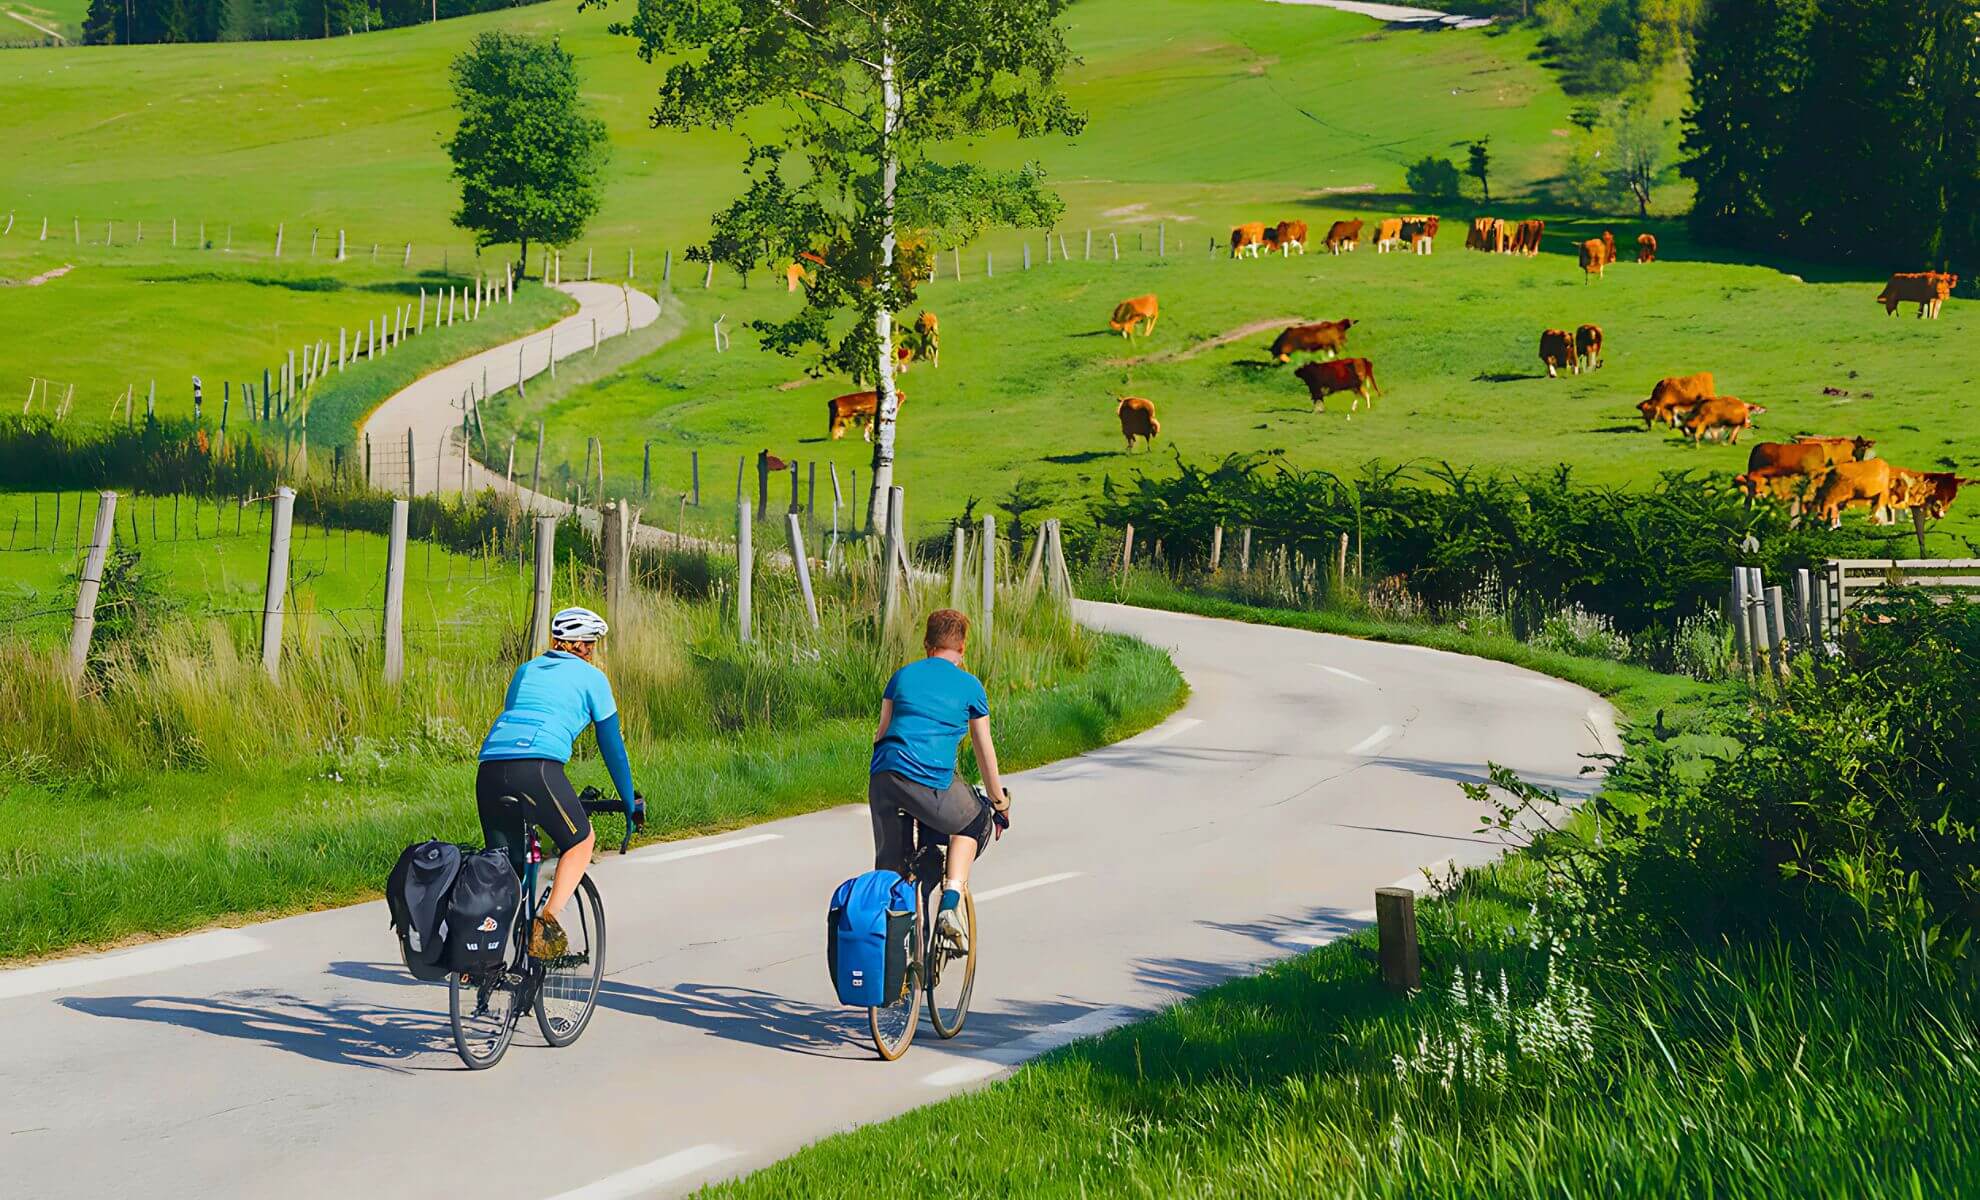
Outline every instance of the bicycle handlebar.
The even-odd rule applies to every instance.
[[[644,829],[645,817],[644,796],[636,791],[630,803],[618,798],[607,798],[601,790],[594,786],[587,786],[580,792],[578,797],[585,812],[589,814],[606,814],[621,815],[626,818],[626,830],[619,851],[623,855],[628,851],[632,835]]]

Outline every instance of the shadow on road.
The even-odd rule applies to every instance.
[[[419,1010],[339,1001],[313,1001],[276,991],[250,991],[215,997],[163,996],[72,997],[59,1001],[66,1008],[93,1016],[159,1023],[225,1037],[254,1041],[322,1062],[402,1072],[418,1070],[410,1061],[424,1054],[443,1053],[452,1059],[452,1044],[442,991],[435,990],[436,1006]]]

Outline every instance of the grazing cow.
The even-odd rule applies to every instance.
[[[1237,258],[1248,249],[1252,257],[1257,258],[1264,243],[1266,227],[1263,222],[1250,222],[1233,227],[1230,236],[1231,258]]]
[[[1543,331],[1540,339],[1539,356],[1545,367],[1549,378],[1557,378],[1557,367],[1568,367],[1575,373],[1579,373],[1573,338],[1565,329],[1548,329]]]
[[[1605,230],[1601,237],[1604,248],[1605,262],[1614,264],[1617,260],[1617,246],[1612,231]]]
[[[1601,277],[1605,266],[1609,260],[1604,242],[1599,239],[1590,239],[1581,243],[1579,249],[1579,259],[1585,282],[1591,277]]]
[[[1354,250],[1358,245],[1363,228],[1363,221],[1359,219],[1348,221],[1334,221],[1326,234],[1325,244],[1330,253],[1337,254]]]
[[[828,401],[828,434],[831,440],[840,440],[849,424],[864,427],[866,440],[870,442],[877,408],[877,392],[869,390],[835,397]],[[896,389],[897,409],[905,404],[905,392]]]
[[[1536,219],[1520,220],[1512,234],[1510,250],[1528,257],[1536,256],[1540,251],[1544,222]]]
[[[1130,396],[1119,397],[1116,411],[1122,432],[1127,444],[1127,451],[1132,453],[1137,437],[1141,438],[1146,446],[1152,449],[1152,441],[1160,432],[1160,422],[1156,419],[1154,404],[1145,398]]]
[[[1277,249],[1285,258],[1294,248],[1304,255],[1304,243],[1308,235],[1307,223],[1300,221],[1282,221],[1265,233],[1265,247],[1267,251]]]
[[[1295,375],[1308,385],[1315,412],[1325,412],[1324,399],[1329,393],[1345,391],[1354,393],[1356,398],[1351,405],[1351,414],[1364,399],[1372,405],[1371,388],[1378,395],[1381,391],[1374,378],[1372,363],[1367,358],[1344,358],[1331,361],[1310,361],[1296,370]]]
[[[759,468],[773,474],[787,471],[790,467],[790,462],[772,454],[765,448],[759,452]]]
[[[1888,519],[1894,480],[1893,469],[1885,459],[1843,462],[1835,464],[1818,489],[1814,503],[1820,518],[1832,528],[1840,528],[1842,511],[1854,505],[1863,504],[1871,508],[1873,521]]]
[[[1767,412],[1765,407],[1740,401],[1736,397],[1714,396],[1702,400],[1683,424],[1695,447],[1700,443],[1701,437],[1714,436],[1721,430],[1728,431],[1730,444],[1736,445],[1739,433],[1752,427],[1751,415]]]
[[[1733,483],[1746,497],[1749,506],[1763,496],[1787,502],[1791,515],[1799,517],[1828,473],[1825,466],[1819,474],[1812,474],[1786,466],[1765,466],[1752,469],[1734,478]]]
[[[1270,353],[1279,364],[1287,363],[1294,353],[1319,353],[1331,359],[1344,350],[1347,333],[1355,323],[1351,318],[1292,326],[1283,331],[1270,346]]]
[[[1126,338],[1132,337],[1138,324],[1145,323],[1144,335],[1151,336],[1159,316],[1158,300],[1156,294],[1148,294],[1124,300],[1116,306],[1109,326]]]
[[[1812,475],[1826,472],[1838,462],[1866,460],[1875,441],[1862,437],[1803,437],[1792,443],[1757,443],[1750,449],[1748,467],[1749,472],[1778,468]]]
[[[1603,366],[1603,332],[1598,325],[1583,323],[1576,328],[1574,343],[1577,374],[1586,369],[1590,371]]]
[[[1938,272],[1894,273],[1875,301],[1886,305],[1887,315],[1895,315],[1898,305],[1904,302],[1918,303],[1918,316],[1936,319],[1943,302],[1957,285],[1959,277],[1955,274]]]
[[[1487,248],[1490,224],[1493,219],[1489,217],[1473,217],[1466,235],[1465,248],[1472,250],[1483,250]]]
[[[1646,232],[1639,235],[1637,239],[1638,255],[1638,264],[1647,264],[1655,261],[1658,247],[1657,239],[1653,234]]]
[[[1711,372],[1701,372],[1686,376],[1662,378],[1654,387],[1651,397],[1637,406],[1648,430],[1659,418],[1675,429],[1679,416],[1689,414],[1702,400],[1715,394],[1715,381]]]
[[[1377,223],[1376,248],[1378,253],[1385,253],[1399,245],[1403,226],[1403,218],[1384,218]]]
[[[1439,226],[1439,218],[1435,215],[1424,217],[1407,217],[1402,219],[1401,236],[1409,245],[1412,252],[1419,254],[1431,254]]]

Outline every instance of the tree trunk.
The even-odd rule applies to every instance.
[[[883,121],[879,144],[882,173],[882,220],[881,261],[876,279],[876,305],[873,320],[877,347],[876,404],[871,480],[867,520],[867,530],[885,529],[885,508],[893,476],[898,398],[895,387],[892,339],[893,262],[896,244],[895,213],[898,161],[894,138],[899,124],[901,104],[894,74],[894,61],[888,23],[881,20],[881,84],[883,96]]]
[[[528,239],[526,234],[519,239],[520,265],[517,269],[516,275],[519,280],[526,279],[528,259]]]

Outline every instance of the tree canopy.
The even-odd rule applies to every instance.
[[[599,206],[599,180],[608,155],[605,126],[583,106],[574,59],[558,42],[491,30],[483,33],[452,63],[452,81],[461,123],[446,145],[461,186],[461,202],[453,223],[474,233],[478,245],[516,242],[525,267],[531,240],[560,246],[578,237]]]

